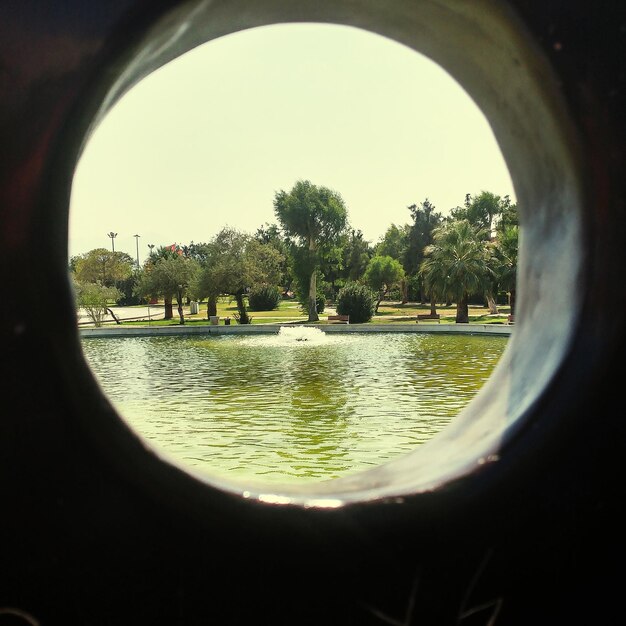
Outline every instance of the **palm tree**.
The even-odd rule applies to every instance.
[[[496,275],[499,288],[509,292],[510,315],[514,315],[515,311],[515,303],[516,289],[519,227],[516,225],[509,225],[498,231],[498,235],[494,245],[494,257],[496,261]]]
[[[483,293],[488,287],[492,274],[489,264],[489,250],[483,229],[473,227],[467,219],[448,221],[433,231],[433,243],[424,249],[425,258],[420,266],[419,273],[424,280],[426,289],[432,297],[436,296],[456,302],[456,323],[465,323],[469,322],[468,299],[470,293]]]

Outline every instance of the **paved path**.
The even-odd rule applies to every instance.
[[[144,320],[146,321],[160,319],[164,319],[164,309],[163,305],[124,307],[117,306],[109,307],[120,321],[128,320]],[[92,322],[88,315],[83,310],[79,310],[78,315],[78,323],[82,326],[92,324]],[[104,319],[104,323],[116,323],[114,318],[109,312]]]

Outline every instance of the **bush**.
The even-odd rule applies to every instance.
[[[250,311],[269,311],[277,308],[281,300],[281,295],[280,291],[276,286],[264,285],[251,289],[248,299]]]
[[[115,287],[120,291],[120,296],[116,301],[117,306],[132,306],[147,303],[147,299],[136,294],[135,291],[137,284],[137,277],[135,273],[126,279],[115,281]]]
[[[84,310],[92,321],[95,326],[100,327],[108,313],[108,306],[110,301],[116,301],[121,295],[118,289],[114,287],[105,287],[97,283],[79,283],[75,281],[74,286],[75,299],[77,307]]]
[[[375,311],[377,300],[377,295],[372,289],[365,285],[352,282],[347,284],[338,292],[336,309],[338,314],[343,315],[350,315],[350,323],[363,323],[371,320]]]

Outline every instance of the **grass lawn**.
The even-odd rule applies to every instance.
[[[422,305],[415,303],[402,304],[397,302],[389,303],[382,302],[379,308],[378,313],[370,323],[385,323],[414,322],[417,314],[430,314],[430,305]],[[499,315],[495,316],[490,315],[488,308],[480,305],[469,305],[469,323],[494,323],[498,324],[506,323],[510,309],[508,305],[498,307]],[[440,323],[455,323],[456,313],[456,305],[449,306],[439,305],[435,309],[440,316]],[[420,320],[420,323],[438,323],[438,320]]]
[[[252,324],[279,323],[293,320],[306,321],[308,316],[301,313],[299,303],[292,301],[281,301],[277,309],[270,311],[256,312],[248,310],[248,313],[252,320]],[[230,318],[230,323],[234,325],[237,323],[235,317],[237,313],[237,307],[235,301],[227,298],[219,298],[217,305],[217,314],[219,318],[219,325],[225,325],[225,318]],[[201,303],[198,314],[190,315],[188,306],[184,308],[185,323],[193,325],[205,325],[210,323],[207,317],[207,303]],[[154,320],[150,321],[150,326],[162,326],[179,325],[179,320],[176,305],[173,306],[174,318],[170,320]],[[122,325],[134,325],[145,326],[147,321],[123,321]]]
[[[413,303],[402,304],[397,302],[383,302],[379,307],[379,311],[368,324],[414,323],[417,315],[430,313],[430,306]],[[299,303],[285,300],[280,302],[279,307],[274,311],[249,312],[253,324],[282,323],[307,323],[308,316],[301,311]],[[470,305],[469,312],[470,323],[485,323],[502,324],[507,322],[507,317],[510,310],[509,306],[499,306],[499,316],[490,316],[487,308],[483,306]],[[218,324],[223,325],[225,318],[230,318],[232,325],[237,323],[235,317],[237,311],[236,302],[227,298],[222,298],[218,301],[217,312],[220,319]],[[419,320],[423,324],[442,323],[455,323],[456,305],[446,306],[437,306],[437,312],[440,316],[440,320]],[[198,314],[190,315],[185,306],[185,323],[192,325],[205,325],[210,322],[207,318],[206,303],[202,303]],[[174,307],[174,320],[152,320],[150,325],[159,326],[179,325],[176,307]],[[320,316],[320,324],[326,324],[326,315],[335,313],[334,307],[328,307]],[[123,325],[146,325],[146,321],[124,321]]]

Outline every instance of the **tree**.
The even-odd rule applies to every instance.
[[[332,245],[347,224],[347,210],[340,194],[323,186],[317,186],[306,180],[299,180],[289,193],[282,190],[275,194],[274,203],[275,214],[282,228],[287,235],[294,238],[299,246],[308,250],[309,278],[308,321],[319,321],[316,304],[317,292],[317,271],[319,267],[319,251]]]
[[[509,293],[510,314],[514,316],[515,310],[517,272],[518,250],[519,227],[516,225],[509,225],[498,231],[498,235],[494,245],[494,257],[496,261],[496,267],[495,271],[499,288],[505,290]]]
[[[107,287],[97,283],[80,283],[74,279],[73,284],[77,308],[85,310],[96,327],[101,327],[108,310],[108,303],[111,301],[116,301],[120,295],[119,291],[114,287]]]
[[[376,255],[389,256],[403,263],[407,255],[408,240],[410,227],[407,223],[402,226],[398,226],[392,223],[376,245],[374,250]]]
[[[171,301],[175,296],[178,306],[179,322],[182,326],[185,322],[183,308],[183,298],[193,282],[195,274],[198,270],[198,265],[196,261],[186,257],[181,253],[152,259],[145,265],[144,270],[140,275],[136,289],[139,295],[150,297],[157,297],[161,296]]]
[[[342,263],[345,269],[345,279],[351,281],[357,281],[361,279],[365,272],[368,264],[373,255],[373,251],[369,241],[365,240],[361,230],[352,229],[347,239],[343,248],[343,259]]]
[[[103,248],[97,248],[81,255],[75,256],[70,260],[70,267],[78,283],[98,283],[106,287],[113,287],[119,282],[128,279],[132,274],[135,263],[131,256],[123,252],[113,252]]]
[[[517,205],[516,203],[512,203],[509,196],[505,195],[501,200],[500,205],[501,210],[496,223],[496,231],[500,231],[509,226],[519,226],[519,219]]]
[[[187,245],[175,246],[169,246],[164,249],[172,253],[179,254],[179,251],[182,251],[182,255],[186,257],[194,260],[201,264],[205,263],[207,261],[208,251],[208,244],[204,243],[195,243],[192,241]]]
[[[161,260],[168,259],[174,259],[185,255],[184,249],[175,243],[167,246],[160,246],[155,252],[152,248],[148,258],[144,264],[144,271],[150,271],[153,266]],[[173,297],[175,292],[171,292],[166,295],[163,293],[164,303],[164,319],[168,320],[173,318]],[[139,285],[136,292],[139,294],[144,293]],[[157,293],[152,297],[158,297]],[[143,275],[139,277],[141,279]]]
[[[407,243],[405,251],[405,257],[403,261],[403,266],[407,275],[412,276],[416,274],[424,258],[424,251],[427,246],[432,244],[434,229],[438,227],[442,222],[442,218],[441,214],[435,211],[435,207],[427,198],[418,206],[414,204],[408,207],[411,215],[412,221],[407,234]],[[424,302],[426,294],[421,284],[417,296],[420,302]],[[408,300],[408,293],[405,292],[403,298],[404,303]]]
[[[404,270],[399,261],[389,256],[381,256],[377,255],[370,260],[365,273],[364,278],[365,282],[378,293],[375,309],[375,313],[377,313],[381,301],[385,296],[394,284],[398,283],[404,279]]]
[[[300,247],[292,243],[289,254],[291,271],[293,276],[293,287],[296,298],[300,304],[302,310],[308,314],[310,308],[309,301],[311,278],[311,272],[315,270],[316,306],[316,311],[319,315],[324,309],[325,303],[325,297],[324,288],[328,286],[325,282],[320,262],[316,268],[316,262],[318,262],[318,256],[312,253],[305,247]]]
[[[486,240],[492,239],[496,229],[502,226],[518,224],[516,204],[512,203],[508,194],[502,197],[491,192],[483,190],[476,197],[466,193],[464,207],[457,207],[451,210],[451,219],[456,220],[467,219],[471,225],[484,231]]]
[[[374,255],[389,256],[399,261],[405,270],[405,276],[401,282],[402,302],[408,301],[409,297],[409,287],[411,283],[411,277],[407,277],[407,269],[405,265],[408,256],[407,252],[409,243],[409,237],[410,227],[407,223],[400,227],[393,223],[379,240],[374,249]],[[419,294],[419,284],[417,291]]]
[[[202,297],[216,298],[221,292],[234,296],[238,311],[238,320],[240,324],[250,324],[251,320],[247,312],[244,296],[251,288],[266,285],[279,285],[283,257],[272,245],[262,243],[245,233],[226,226],[207,245],[207,262],[199,273],[193,287],[194,291]]]
[[[468,305],[468,297],[470,293],[478,293],[484,291],[492,277],[489,261],[489,251],[483,230],[473,227],[468,220],[455,220],[443,224],[433,232],[433,243],[425,249],[425,258],[419,270],[427,289],[445,298],[450,298],[457,303],[456,323],[465,323],[469,322]]]
[[[451,211],[451,219],[461,220],[466,219],[474,227],[483,232],[486,241],[493,241],[497,234],[498,229],[502,229],[508,225],[517,224],[517,214],[516,205],[511,203],[509,195],[502,197],[491,192],[482,190],[476,197],[466,193],[464,207],[457,207]],[[484,296],[491,314],[498,313],[496,302],[497,285],[494,272],[494,280],[486,289]]]
[[[291,243],[288,238],[283,236],[278,225],[266,223],[258,228],[253,237],[260,243],[269,245],[276,249],[282,258],[280,284],[282,288],[282,294],[285,295],[291,290],[293,278],[292,268],[290,264],[289,251]]]

